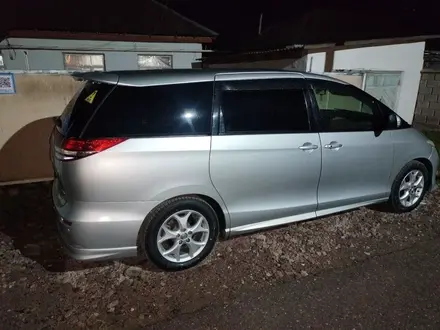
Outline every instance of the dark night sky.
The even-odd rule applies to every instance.
[[[221,1],[197,0],[160,0],[164,3],[192,19],[220,33],[217,45],[221,48],[230,48],[258,34],[259,14],[263,12],[263,30],[268,27],[288,23],[294,25],[296,21],[301,20],[306,13],[314,13],[319,12],[325,16],[328,11],[338,14],[342,17],[346,14],[356,17],[361,21],[357,28],[361,30],[371,31],[372,36],[379,35],[384,30],[389,30],[391,35],[400,34],[408,35],[415,34],[440,34],[440,0],[434,0],[331,0],[240,0],[225,0]],[[310,33],[317,34],[328,29],[325,24],[334,24],[330,21],[324,22]],[[342,25],[342,31],[351,27]],[[320,21],[318,20],[316,25],[320,25]],[[303,32],[304,36],[308,32]],[[342,10],[345,14],[341,14]]]
[[[440,11],[440,6],[439,1],[435,0],[363,0],[312,0],[261,0],[257,1],[247,0],[223,0],[219,1],[207,0],[159,0],[166,4],[184,14],[220,32],[232,32],[236,30],[237,26],[244,28],[251,24],[253,28],[258,27],[259,14],[264,13],[265,20],[269,23],[293,19],[303,14],[304,12],[315,9],[339,9],[357,11],[387,12],[393,15],[401,13],[420,15],[424,13],[430,14],[434,10]]]
[[[218,45],[227,48],[257,34],[260,13],[263,13],[263,29],[273,25],[288,22],[295,22],[301,19],[305,13],[318,10],[324,13],[328,10],[338,11],[342,10],[350,15],[360,15],[364,21],[365,29],[385,29],[389,18],[395,21],[397,17],[404,17],[407,25],[412,25],[406,28],[405,33],[411,33],[412,27],[416,34],[423,30],[432,33],[440,33],[440,0],[434,0],[340,0],[325,1],[321,0],[191,0],[158,0],[199,23],[219,33]],[[142,14],[137,10],[143,1],[135,0],[127,0],[116,2],[97,0],[92,1],[80,0],[68,1],[56,0],[41,0],[37,1],[21,0],[14,0],[1,4],[3,8],[0,23],[0,30],[5,30],[22,26],[31,20],[35,26],[39,19],[56,18],[58,22],[69,16],[71,20],[72,12],[78,13],[75,19],[82,21],[86,27],[88,20],[115,20],[123,29],[125,20],[117,15],[118,11],[125,11],[124,17],[130,17],[130,11],[137,15],[138,19],[142,20]],[[319,29],[326,30],[326,25],[318,26],[315,33],[319,33]],[[114,3],[111,16],[106,9]],[[432,17],[427,20],[426,15]],[[375,17],[380,14],[380,18]]]

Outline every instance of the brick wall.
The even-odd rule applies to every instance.
[[[413,121],[415,125],[423,126],[429,128],[436,129],[440,129],[440,70],[427,70],[422,72],[419,88],[417,102]]]

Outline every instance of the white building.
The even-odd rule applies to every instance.
[[[35,71],[39,72],[50,71],[119,70],[128,70],[166,68],[191,68],[193,62],[200,58],[204,50],[204,46],[212,41],[212,36],[194,37],[155,37],[136,35],[123,35],[55,32],[39,31],[10,31],[9,36],[0,42],[0,70],[7,71]]]

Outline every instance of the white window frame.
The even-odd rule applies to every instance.
[[[0,70],[5,70],[6,68],[4,61],[4,57],[0,51]]]
[[[138,69],[141,70],[152,70],[163,69],[165,68],[157,67],[143,67],[141,66],[139,61],[140,57],[144,56],[149,57],[165,57],[169,58],[170,62],[170,67],[166,69],[172,69],[173,67],[173,57],[172,55],[162,54],[138,54],[137,57],[137,61]]]
[[[85,53],[69,52],[64,52],[62,53],[63,57],[63,61],[65,70],[70,71],[85,71],[83,72],[92,71],[106,71],[105,56],[103,53]],[[101,67],[93,66],[93,65],[81,67],[69,67],[66,62],[66,57],[67,55],[86,56],[101,56],[103,61],[103,66]]]
[[[370,70],[372,71],[368,71],[364,72],[363,83],[362,89],[369,94],[373,95],[368,92],[367,81],[369,75],[394,75],[399,76],[399,84],[397,85],[396,92],[396,97],[395,101],[394,108],[388,105],[383,100],[379,100],[382,102],[386,105],[390,107],[393,111],[397,112],[398,106],[399,105],[401,88],[403,76],[404,75],[403,71],[386,71],[380,70],[376,71],[374,70]]]

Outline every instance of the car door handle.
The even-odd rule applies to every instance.
[[[305,151],[310,151],[318,149],[318,145],[315,145],[309,142],[304,143],[302,146],[299,147],[300,150]]]
[[[342,147],[343,145],[335,141],[333,141],[329,144],[324,145],[324,148],[331,149],[338,149]]]

